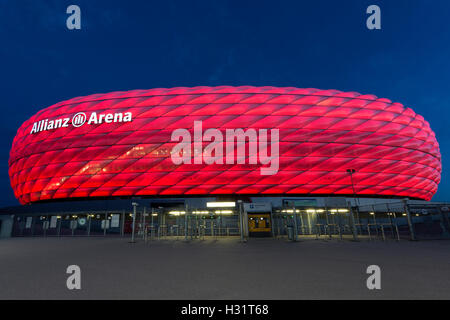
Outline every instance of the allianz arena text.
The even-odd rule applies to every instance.
[[[222,86],[141,90],[92,95],[63,101],[42,110],[28,120],[19,128],[12,145],[9,162],[10,181],[16,196],[22,204],[59,199],[214,195],[344,195],[396,197],[430,200],[437,190],[441,175],[441,157],[438,143],[429,123],[411,109],[377,96],[333,90],[242,86],[238,87]]]

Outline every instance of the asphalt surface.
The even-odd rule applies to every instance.
[[[128,243],[129,239],[117,238],[13,238],[0,240],[0,299],[450,299],[450,241],[395,242],[367,241],[358,242],[333,240],[306,240],[295,243],[271,239],[252,239],[246,243],[240,243],[239,239],[199,240],[188,242],[180,240]],[[81,269],[81,290],[68,290],[66,286],[67,275],[66,270],[69,265],[78,265]],[[366,280],[369,276],[366,272],[368,265],[378,265],[381,269],[381,290],[367,290]]]

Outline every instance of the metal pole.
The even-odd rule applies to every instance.
[[[297,218],[295,204],[293,206],[293,210],[294,226],[294,241],[298,241],[298,235],[297,222]]]
[[[408,207],[407,200],[408,199],[404,199],[403,202],[404,202],[404,206],[407,216],[407,220],[410,231],[410,240],[415,241],[416,239],[414,228],[410,212]]]
[[[325,207],[325,211],[326,223],[326,232],[329,234],[329,238],[332,239],[331,229],[329,219],[328,209],[326,205]]]
[[[359,206],[359,200],[360,199],[356,198],[356,192],[354,187],[353,176],[351,175],[357,171],[354,169],[347,169],[347,171],[350,175],[352,188],[353,192],[354,202],[355,200],[355,205]]]
[[[242,200],[238,200],[239,211],[240,225],[240,238],[241,242],[245,242],[244,235],[244,226],[243,219],[242,204]]]
[[[124,236],[124,232],[125,216],[125,210],[122,211],[121,227],[120,233],[122,237]]]
[[[373,210],[373,218],[376,232],[377,238],[379,234],[378,232],[378,228],[376,218],[376,214],[374,205],[371,206]]]
[[[441,214],[443,227],[444,227],[444,236],[449,234],[450,230],[450,224],[447,215],[447,213],[442,210],[440,206],[436,206],[437,211]]]
[[[154,220],[153,216],[154,212],[154,208],[152,206],[151,214],[152,212],[151,217],[151,240],[153,240],[154,234]]]
[[[141,210],[140,214],[139,223],[139,227],[138,229],[141,234],[142,234],[143,230],[143,213]]]
[[[107,218],[107,213],[105,213],[104,224],[104,236],[106,236],[106,231],[107,223],[108,219],[107,221],[108,216]]]
[[[359,207],[357,204],[356,209],[356,221],[358,222],[359,230],[360,228],[360,233],[363,234],[362,224],[360,216]],[[357,233],[358,231],[358,226],[357,228]]]
[[[243,221],[243,225],[244,235],[245,241],[247,241],[249,237],[249,233],[248,218],[248,214],[246,210],[244,210],[244,206],[242,202]]]
[[[144,207],[143,212],[143,220],[142,218],[143,222],[142,226],[143,234],[143,239],[145,239],[147,231],[145,225],[146,219],[145,215],[146,217],[146,207]]]
[[[185,202],[185,241],[188,241],[188,223],[187,225],[188,221],[188,206]]]
[[[353,239],[354,241],[358,241],[357,235],[356,224],[355,226],[355,221],[351,205],[350,206],[350,201],[348,204],[348,208],[351,220],[352,227]]]
[[[57,223],[58,225],[57,230],[57,234],[60,238],[61,234],[61,228],[62,220],[62,216],[61,214],[59,220],[57,217]],[[23,230],[22,231],[23,233]]]
[[[339,236],[340,240],[343,240],[343,237],[341,227],[342,223],[341,222],[341,216],[338,211],[336,212],[338,223],[338,228]]]
[[[88,228],[87,233],[88,237],[90,236],[91,222],[92,216],[91,218],[90,214],[87,215],[88,222],[88,226],[87,230]]]
[[[387,211],[388,211],[387,213],[389,220],[391,228],[391,233],[393,238],[395,238],[394,229],[394,227],[391,214],[389,205],[390,204],[386,203]]]
[[[273,212],[272,203],[271,206],[270,219],[271,235],[273,239],[275,237],[274,224],[273,216]]]
[[[132,219],[133,217],[132,226],[132,236],[131,243],[135,243],[135,229],[136,213],[136,206],[139,204],[135,202],[132,203],[133,209],[133,215]]]

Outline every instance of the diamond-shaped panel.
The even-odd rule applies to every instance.
[[[403,105],[369,95],[331,90],[265,87],[236,87],[222,86],[141,90],[90,95],[61,102],[40,111],[19,128],[10,153],[9,170],[11,184],[17,198],[22,204],[45,200],[84,197],[183,195],[257,194],[272,195],[283,194],[340,195],[351,194],[353,190],[347,168],[356,169],[353,178],[355,191],[359,196],[371,195],[409,197],[429,200],[437,190],[441,175],[441,155],[435,135],[423,117]],[[176,164],[171,160],[171,153],[178,140],[170,141],[173,130],[184,129],[191,133],[194,143],[194,121],[202,121],[203,134],[207,129],[219,129],[225,139],[227,129],[279,129],[279,171],[273,175],[261,175],[260,170],[263,166],[253,154],[249,159],[247,142],[244,163],[227,163],[225,157],[231,151],[223,149],[223,159],[213,164],[204,163]],[[132,112],[132,122],[106,121],[75,126],[71,119],[79,112],[85,113],[88,121],[93,112],[106,118],[108,114]],[[68,118],[65,126],[32,133],[33,125]],[[210,142],[203,141],[202,146],[206,147]],[[235,145],[234,154],[238,151]]]

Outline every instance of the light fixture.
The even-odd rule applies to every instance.
[[[236,205],[236,203],[234,202],[207,202],[207,207],[210,208],[214,208],[231,207],[235,207]]]
[[[179,216],[185,214],[185,211],[170,211],[169,213],[170,215]]]
[[[200,211],[196,210],[198,211],[193,211],[193,214],[209,214],[209,211]]]
[[[231,210],[216,210],[215,213],[218,214],[231,214],[234,212]]]

